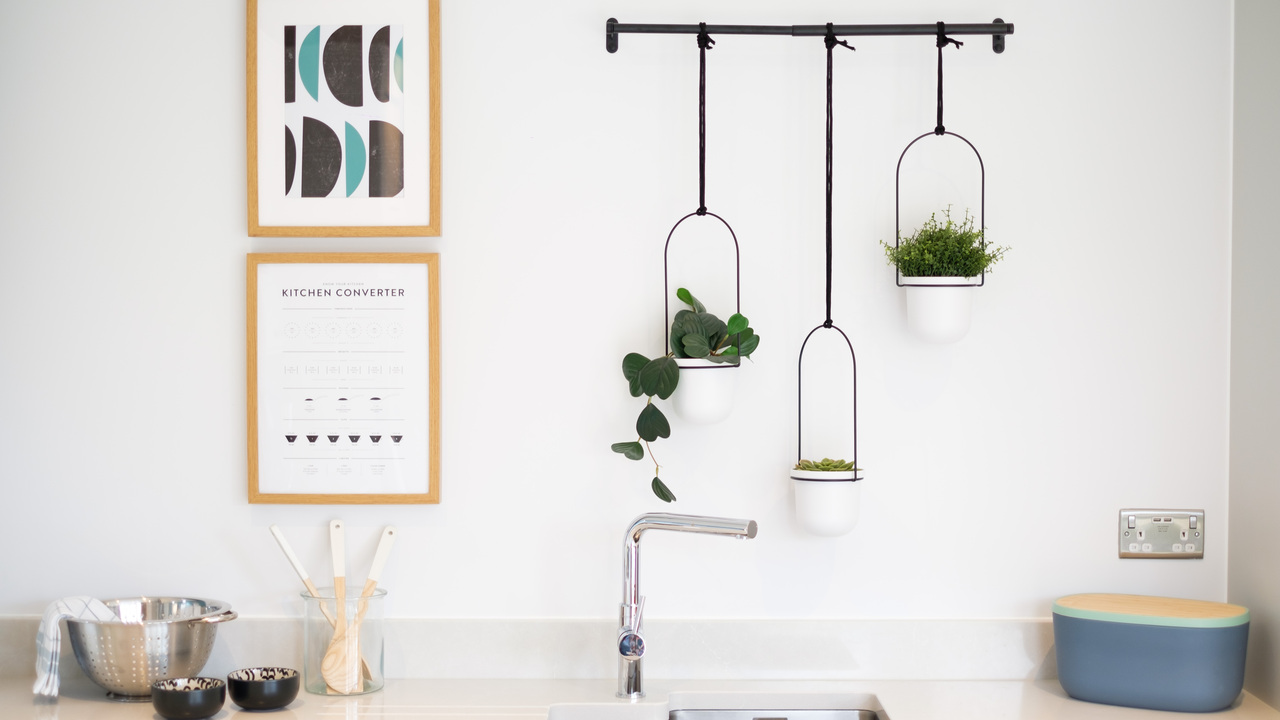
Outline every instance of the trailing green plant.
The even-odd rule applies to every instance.
[[[1008,248],[987,245],[984,239],[985,229],[976,228],[972,217],[966,209],[964,221],[957,222],[952,219],[949,206],[943,211],[945,222],[938,222],[935,212],[912,236],[900,239],[896,247],[881,240],[889,264],[896,266],[901,275],[908,277],[976,277],[1002,258]]]
[[[825,458],[821,461],[817,462],[805,459],[800,460],[794,467],[795,470],[832,472],[841,471],[855,471],[860,469],[855,467],[853,462],[848,462],[842,459],[837,459]]]
[[[622,371],[633,397],[646,397],[646,402],[636,421],[637,440],[612,444],[610,449],[632,460],[643,460],[647,451],[655,466],[655,474],[650,487],[658,498],[668,503],[677,499],[659,477],[660,466],[654,458],[650,443],[670,436],[670,425],[666,417],[654,402],[654,398],[667,400],[678,387],[680,369],[675,358],[699,358],[718,363],[735,363],[756,351],[760,337],[754,332],[745,316],[735,312],[726,322],[706,310],[705,306],[685,288],[679,288],[676,297],[690,307],[676,313],[670,329],[670,351],[652,360],[639,353],[629,353],[623,358]]]

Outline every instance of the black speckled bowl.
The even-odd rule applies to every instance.
[[[219,712],[224,705],[226,693],[226,683],[218,678],[195,677],[193,678],[175,678],[156,681],[151,687],[151,698],[153,706],[157,713],[168,720],[198,720],[211,717]]]
[[[232,701],[246,710],[267,710],[285,707],[297,697],[300,689],[300,675],[296,670],[282,667],[261,667],[237,670],[227,675],[227,682]]]

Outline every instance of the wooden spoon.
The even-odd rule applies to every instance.
[[[331,549],[334,572],[336,619],[333,638],[322,660],[321,673],[331,693],[350,694],[358,690],[360,686],[359,656],[356,637],[349,634],[346,616],[345,571],[345,545],[343,524],[341,520],[335,520],[330,522]]]

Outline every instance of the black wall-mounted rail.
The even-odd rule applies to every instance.
[[[767,26],[759,25],[705,25],[705,31],[711,35],[767,35],[800,37],[825,36],[828,29],[826,25]],[[924,24],[837,25],[832,26],[835,36],[938,36],[938,23]],[[618,35],[625,33],[660,34],[698,34],[703,28],[699,25],[621,23],[611,17],[606,23],[606,50],[612,54],[618,50]],[[971,24],[945,24],[946,35],[992,35],[992,50],[997,53],[1003,52],[1005,45],[1005,36],[1014,34],[1014,25],[997,18],[991,23]]]

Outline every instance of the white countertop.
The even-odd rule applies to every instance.
[[[635,704],[613,698],[614,680],[449,680],[391,679],[380,693],[342,699],[302,693],[286,710],[267,712],[244,712],[229,701],[215,719],[301,720],[333,718],[383,720],[544,720],[552,712],[557,720],[664,720],[670,708],[723,706],[786,707],[867,707],[882,709],[887,720],[1154,720],[1175,718],[1188,720],[1196,715],[1150,711],[1080,702],[1067,697],[1056,680],[1018,681],[803,681],[651,680],[646,699]],[[160,720],[149,703],[120,703],[109,700],[101,690],[87,681],[64,683],[62,696],[55,701],[33,698],[30,679],[0,678],[0,716],[10,720]],[[1280,720],[1280,713],[1245,692],[1230,709],[1210,716],[1224,720]]]

